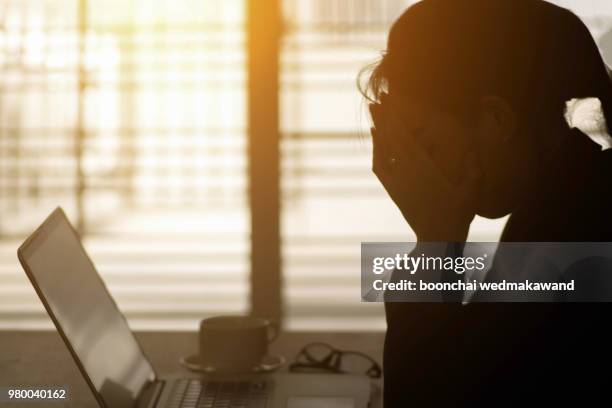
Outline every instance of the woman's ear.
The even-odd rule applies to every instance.
[[[509,103],[504,98],[496,96],[484,96],[480,101],[480,106],[479,129],[484,137],[498,141],[506,142],[513,138],[516,133],[517,127],[517,117],[516,113]]]

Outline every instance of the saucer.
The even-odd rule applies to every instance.
[[[258,364],[250,368],[246,368],[242,370],[222,370],[209,363],[205,363],[200,360],[198,355],[192,355],[185,357],[183,357],[179,360],[180,364],[191,371],[207,373],[229,373],[227,372],[237,373],[241,372],[246,373],[256,373],[271,372],[282,366],[285,362],[285,358],[277,355],[270,355],[264,356]]]

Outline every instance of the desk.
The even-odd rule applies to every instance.
[[[17,408],[36,407],[76,407],[80,408],[97,407],[96,402],[58,334],[50,331],[43,332],[23,331],[0,331],[0,386],[57,385],[69,387],[70,400],[63,403],[27,403],[3,404],[3,408],[13,406]],[[304,344],[315,341],[326,342],[342,349],[361,350],[382,363],[383,333],[306,333],[292,332],[282,334],[271,346],[271,352],[282,355],[291,361]],[[179,365],[178,360],[181,356],[190,354],[197,350],[197,334],[188,332],[144,332],[135,334],[158,374],[162,376],[184,372],[189,373]],[[281,370],[287,370],[286,366]],[[383,405],[377,401],[379,406]]]

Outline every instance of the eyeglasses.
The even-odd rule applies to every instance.
[[[308,373],[325,372],[344,374],[350,373],[355,374],[364,374],[372,378],[380,378],[382,374],[381,367],[376,361],[366,354],[356,351],[346,351],[337,349],[326,343],[310,343],[303,348],[298,354],[294,362],[290,364],[289,369],[292,372]]]

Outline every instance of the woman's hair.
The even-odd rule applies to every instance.
[[[567,101],[578,98],[599,98],[605,118],[604,123],[612,124],[612,85],[607,68],[590,33],[582,21],[570,11],[540,0],[423,0],[408,8],[393,25],[390,31],[386,51],[380,61],[361,71],[358,82],[360,91],[370,102],[379,102],[382,93],[392,91],[422,98],[444,109],[469,116],[482,96],[493,95],[505,98],[519,115],[520,125],[531,133],[544,130],[563,119]]]

